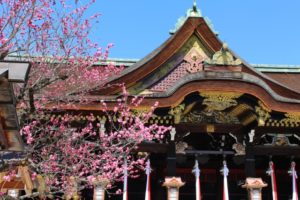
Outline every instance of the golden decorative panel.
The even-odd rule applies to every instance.
[[[204,111],[198,110],[193,110],[182,117],[181,122],[194,123],[203,123],[222,124],[238,124],[240,123],[237,117],[229,115],[225,112],[212,110],[202,110]]]
[[[286,113],[285,116],[287,118],[281,119],[283,120],[279,121],[285,124],[289,124],[298,125],[299,122],[300,124],[300,113]]]
[[[222,111],[232,106],[236,106],[238,104],[236,100],[238,98],[242,95],[241,93],[227,92],[228,93],[216,92],[207,92],[203,93],[200,93],[200,94],[203,98],[204,96],[203,105],[206,105],[208,110],[211,110]]]

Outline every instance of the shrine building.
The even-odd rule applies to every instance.
[[[152,173],[151,178],[152,188],[151,195],[154,200],[177,199],[191,200],[195,199],[195,176],[192,172],[197,159],[201,172],[200,177],[202,198],[206,200],[223,199],[223,176],[221,170],[225,160],[229,169],[228,178],[229,199],[259,199],[260,191],[263,200],[271,200],[273,191],[271,177],[265,172],[272,166],[276,166],[275,172],[277,180],[277,193],[279,199],[292,199],[292,177],[288,172],[291,167],[291,162],[295,162],[296,166],[300,166],[300,66],[251,65],[241,58],[230,49],[227,44],[221,41],[214,30],[201,14],[200,10],[195,5],[187,12],[186,17],[179,20],[169,39],[142,59],[133,64],[124,60],[116,60],[129,65],[119,76],[110,80],[110,84],[124,83],[131,96],[143,96],[144,100],[140,106],[141,111],[149,109],[156,102],[160,102],[150,123],[155,123],[174,127],[165,143],[161,144],[146,143],[140,146],[140,151],[150,153]],[[129,199],[144,199],[145,176],[139,179],[129,181]],[[113,106],[115,98],[122,93],[118,87],[99,91],[91,96],[95,99],[106,99],[108,104]],[[98,110],[97,102],[87,105],[77,105],[82,110]],[[172,197],[169,190],[173,187],[180,193]],[[168,187],[167,179],[175,177]],[[167,191],[162,185],[167,186]]]
[[[258,199],[269,200],[273,199],[272,174],[276,176],[278,199],[286,200],[292,199],[293,183],[290,173],[291,163],[296,165],[296,170],[300,168],[300,66],[251,65],[234,53],[227,44],[221,41],[212,27],[202,15],[195,3],[192,8],[188,10],[186,16],[178,21],[175,28],[168,39],[144,58],[138,61],[126,60],[112,60],[118,65],[127,66],[123,72],[109,80],[109,85],[125,84],[131,99],[135,96],[144,96],[143,102],[139,105],[139,111],[149,110],[155,103],[160,102],[149,122],[173,127],[163,143],[142,143],[139,148],[139,152],[150,154],[152,172],[151,177],[151,197],[155,200],[175,199],[190,200],[196,199],[195,182],[195,166],[196,160],[200,169],[201,197],[206,200],[223,199],[224,182],[225,170],[228,183],[228,195],[231,200]],[[106,88],[93,92],[86,98],[95,99],[87,104],[76,104],[76,112],[101,113],[100,100],[105,101],[109,107],[113,108],[121,94],[120,86]],[[128,185],[128,199],[138,200],[145,199],[145,192],[146,176],[142,175],[137,179],[130,179]],[[65,105],[64,109],[70,112],[74,111],[74,106]],[[122,196],[107,197],[105,199],[122,199]],[[13,141],[18,141],[19,137],[15,136]],[[0,135],[6,141],[7,136]],[[14,142],[7,143],[7,148]],[[0,126],[0,132],[4,127]]]

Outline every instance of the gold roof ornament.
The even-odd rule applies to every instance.
[[[228,46],[226,43],[223,43],[223,45],[221,49],[213,55],[213,58],[211,59],[205,60],[206,64],[215,65],[228,65],[235,66],[243,64],[241,63],[243,62],[239,59],[235,59],[231,52],[229,51]]]

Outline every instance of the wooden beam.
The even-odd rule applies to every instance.
[[[211,124],[203,123],[199,124],[187,123],[180,123],[182,124],[177,124],[175,125],[178,135],[182,134],[186,134],[187,132],[202,133],[207,133],[208,125],[214,126],[214,130],[213,134],[215,133],[219,134],[228,133],[230,132],[235,134],[242,133],[243,125],[239,124]]]
[[[284,133],[288,134],[295,133],[295,134],[300,132],[300,127],[276,127],[272,126],[274,127],[268,126],[263,126],[259,127],[256,127],[255,129],[255,133],[258,134],[263,135],[261,134],[270,133],[277,133],[284,134]]]
[[[137,151],[140,152],[159,153],[167,153],[168,147],[170,145],[166,144],[163,144],[147,142],[142,142],[144,143],[141,143],[138,147]]]
[[[253,154],[256,155],[273,156],[275,155],[290,156],[300,157],[300,146],[281,146],[263,145],[258,145],[253,147]]]

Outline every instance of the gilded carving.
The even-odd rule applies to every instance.
[[[151,107],[139,107],[141,108],[136,108],[131,110],[134,115],[136,116],[140,116],[151,111]],[[157,116],[155,115],[152,116],[155,118],[157,118]]]
[[[233,116],[237,116],[246,111],[247,110],[253,110],[249,105],[245,104],[240,104],[238,105],[234,108],[227,114],[229,114]]]
[[[174,123],[176,124],[180,123],[182,116],[183,113],[185,108],[185,104],[181,104],[173,108],[169,111],[169,114],[173,116],[174,118]]]
[[[224,112],[211,110],[207,111],[209,110],[198,111],[197,110],[193,111],[184,116],[181,120],[182,122],[199,123],[206,122],[204,123],[221,124],[239,124],[239,121],[237,117],[229,115]]]
[[[197,36],[193,35],[190,38],[180,51],[183,55],[188,55],[192,50],[196,50],[199,55],[205,59],[209,58],[208,57],[207,55],[211,55],[211,51],[210,53],[208,50],[198,38]]]
[[[188,144],[185,142],[180,141],[180,143],[179,141],[176,145],[176,153],[179,154],[185,154],[185,150],[188,148]]]
[[[260,106],[256,106],[255,109],[255,110],[258,116],[258,126],[264,126],[266,122],[271,116],[270,114],[271,110],[264,105],[260,100],[259,102],[258,101],[259,105]]]
[[[229,134],[235,141],[235,142],[232,147],[233,151],[234,149],[236,153],[235,155],[245,155],[245,145],[244,145],[238,141],[238,140],[237,136],[234,135],[230,133]]]
[[[298,144],[292,143],[290,142],[290,138],[291,138],[299,140],[298,136],[295,134],[265,134],[268,136],[272,137],[272,141],[269,143],[265,143],[264,145],[281,146],[298,146]]]
[[[246,126],[253,122],[257,119],[257,116],[255,114],[251,113],[249,114],[242,119],[241,122],[244,126]]]
[[[205,98],[203,101],[203,104],[207,106],[206,110],[211,110],[222,111],[232,106],[236,106],[238,104],[236,100],[238,98],[243,94],[231,92],[224,93],[218,92],[207,92],[205,93],[201,93],[201,96]]]
[[[233,143],[232,149],[235,150],[236,154],[234,155],[245,155],[245,146],[243,144],[239,143],[235,143],[234,145]]]
[[[174,117],[174,123],[177,124],[181,122],[186,123],[186,122],[197,123],[202,123],[202,122],[214,124],[240,124],[238,117],[230,114],[231,113],[222,112],[226,109],[233,106],[236,106],[238,103],[236,99],[242,95],[241,93],[227,92],[222,93],[218,92],[205,92],[200,94],[204,99],[202,104],[206,106],[203,110],[202,109],[194,109],[197,101],[187,105],[181,104],[173,108],[168,113]]]
[[[230,51],[229,52],[228,46],[225,42],[223,45],[223,46],[220,51],[216,52],[213,56],[213,58],[206,61],[207,64],[216,65],[228,65],[235,66],[243,64],[241,63],[243,62],[239,59],[234,59],[234,57]]]
[[[296,123],[294,124],[300,123],[300,113],[286,113],[285,116],[287,118],[282,119],[281,122],[288,123]]]
[[[215,126],[212,124],[207,124],[206,129],[207,133],[214,133],[215,131]]]
[[[276,138],[274,142],[275,145],[278,146],[288,146],[290,144],[288,138],[283,135],[281,135],[279,134]]]

